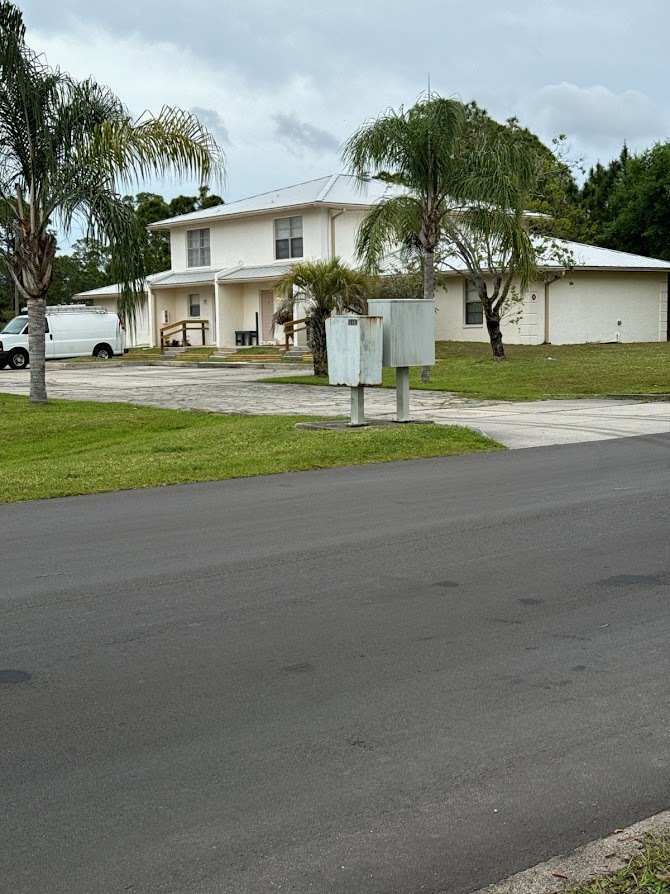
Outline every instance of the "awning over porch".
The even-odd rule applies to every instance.
[[[169,271],[158,274],[150,278],[149,284],[152,289],[156,288],[173,287],[206,284],[213,284],[218,271],[216,270],[203,270],[199,271],[191,271],[175,272]]]
[[[241,283],[255,281],[268,281],[277,280],[286,273],[293,267],[295,261],[283,263],[277,263],[266,265],[240,266],[219,272],[216,280],[220,283]]]

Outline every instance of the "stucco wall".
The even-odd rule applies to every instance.
[[[474,325],[465,323],[465,278],[458,276],[449,277],[446,288],[436,290],[436,340],[483,342],[489,341],[485,323]],[[501,325],[504,340],[510,344],[538,344],[544,342],[544,286],[534,285],[524,293],[520,316],[518,320],[517,305],[514,305],[513,312],[502,320]]]
[[[548,325],[548,341],[557,344],[617,341],[630,342],[667,340],[667,277],[665,273],[632,273],[613,271],[577,271],[549,286]],[[488,341],[488,336],[485,324],[474,326],[465,324],[465,278],[454,276],[449,278],[446,288],[436,292],[436,336],[438,340],[471,341]],[[542,344],[545,340],[545,284],[537,283],[524,293],[521,318],[517,321],[503,320],[501,327],[504,340],[510,344]]]
[[[209,328],[206,334],[206,344],[215,344],[214,317],[214,287],[206,284],[200,284],[182,288],[154,290],[157,326],[157,330],[166,325],[164,321],[164,310],[168,311],[168,322],[173,323],[183,320],[190,319],[188,296],[192,294],[200,294],[200,317],[191,319],[198,320],[208,320]],[[193,346],[202,345],[200,330],[190,330],[188,338]],[[177,331],[172,337],[176,339],[180,339],[180,335]]]
[[[211,267],[221,270],[241,264],[245,265],[270,264],[275,261],[274,218],[290,216],[290,212],[275,212],[266,214],[228,220],[195,223],[188,227],[181,227],[170,230],[172,270],[187,270],[187,246],[186,233],[188,229],[210,228]],[[296,213],[303,216],[303,257],[308,258],[323,257],[328,245],[327,240],[328,225],[327,212],[323,209],[298,209]]]
[[[127,348],[142,347],[147,347],[150,343],[150,338],[147,302],[145,298],[137,312],[135,326],[132,328],[126,323],[125,343]],[[94,306],[103,307],[109,311],[113,312],[117,311],[117,296],[111,296],[109,297],[96,297],[94,301]]]
[[[665,340],[662,324],[667,306],[667,275],[654,273],[596,272],[576,272],[551,285],[549,292],[549,342],[557,344],[617,341],[632,342]]]

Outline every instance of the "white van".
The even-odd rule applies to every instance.
[[[57,305],[46,307],[45,336],[45,359],[66,358],[81,356],[94,356],[105,360],[125,351],[125,334],[123,324],[118,314],[101,307],[74,305]],[[11,320],[0,333],[0,369],[9,366],[15,369],[25,368],[29,364],[28,341],[28,318],[24,308],[23,314]]]

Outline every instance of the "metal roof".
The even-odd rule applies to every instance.
[[[151,278],[151,284],[152,288],[158,287],[186,285],[208,283],[213,283],[218,269],[173,272],[169,271]]]
[[[80,292],[73,296],[73,300],[87,299],[97,297],[118,297],[121,292],[121,283],[117,283],[96,288],[96,289]]]
[[[164,229],[201,221],[213,221],[238,215],[256,213],[278,209],[296,208],[313,205],[334,206],[370,206],[386,195],[396,194],[400,188],[377,180],[363,181],[351,175],[335,174],[203,210],[166,219],[149,225],[149,229]]]
[[[552,240],[559,247],[561,256],[572,259],[572,270],[613,270],[646,272],[670,271],[670,262],[597,246],[565,240]],[[543,240],[538,246],[537,264],[542,269],[562,269],[566,265],[555,257],[551,247]],[[466,267],[461,258],[454,255],[446,255],[441,265],[441,271],[446,274],[461,274],[466,272]],[[385,265],[386,272],[392,272],[394,259],[398,259],[396,254],[389,256]]]
[[[559,245],[566,248],[574,256],[574,268],[599,269],[662,270],[670,270],[670,262],[592,245],[569,241],[557,240]],[[549,268],[562,266],[550,257],[539,256],[540,265]]]
[[[257,280],[276,280],[291,269],[295,262],[291,262],[252,266],[241,266],[220,272],[217,277],[218,282],[241,282]]]

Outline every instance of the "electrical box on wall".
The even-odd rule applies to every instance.
[[[383,367],[403,367],[431,365],[435,364],[435,310],[434,301],[422,299],[368,299],[369,314],[383,317]]]
[[[383,347],[382,318],[377,316],[341,316],[331,316],[326,322],[326,333],[328,354],[329,384],[354,386],[382,384],[382,357]]]

